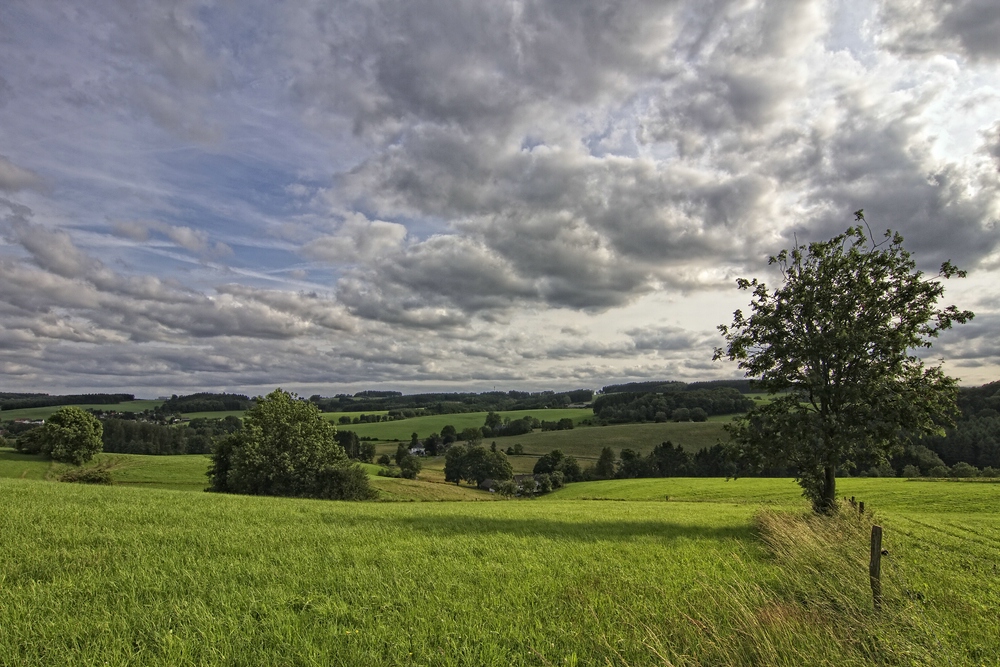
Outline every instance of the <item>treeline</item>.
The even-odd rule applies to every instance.
[[[956,402],[962,414],[953,427],[947,428],[944,436],[930,436],[922,438],[918,443],[937,455],[943,465],[953,467],[960,463],[966,463],[979,469],[1000,469],[1000,382],[995,382],[977,387],[960,388]]]
[[[239,418],[229,416],[222,419],[193,419],[185,426],[169,426],[143,421],[126,420],[114,418],[103,420],[103,452],[156,455],[209,454],[213,452],[217,439],[239,430],[243,424]]]
[[[163,403],[159,410],[165,413],[213,412],[218,411],[241,411],[250,409],[254,402],[247,396],[240,394],[214,393],[203,392],[190,395],[180,396],[174,395]]]
[[[0,410],[9,410],[70,405],[101,404],[113,404],[135,400],[134,394],[105,394],[61,395],[2,393],[0,397]]]
[[[660,421],[704,421],[708,416],[743,413],[753,407],[754,402],[734,388],[724,386],[711,389],[690,389],[686,387],[659,392],[629,392],[607,393],[598,396],[593,403],[593,409],[596,419],[603,423],[627,423]]]
[[[623,448],[617,456],[611,448],[607,447],[603,449],[597,463],[583,471],[583,478],[588,480],[669,477],[731,477],[737,475],[737,466],[729,457],[724,445],[718,444],[710,448],[703,448],[692,454],[679,445],[675,445],[669,440],[654,447],[650,453],[644,456],[641,452],[628,448]],[[787,471],[763,471],[764,475]]]
[[[602,394],[629,392],[636,393],[659,392],[702,389],[729,388],[735,389],[741,393],[749,393],[753,391],[750,380],[742,379],[699,381],[687,383],[677,381],[669,381],[661,380],[608,385],[601,389]]]
[[[434,393],[403,395],[396,392],[360,392],[352,396],[342,394],[332,397],[313,396],[308,399],[325,412],[351,412],[388,411],[390,418],[412,417],[417,415],[454,414],[473,412],[506,411],[562,407],[576,403],[589,403],[593,398],[593,391],[587,388],[565,392],[544,391],[540,392],[524,392],[520,391],[471,393]],[[373,397],[375,393],[392,395]]]

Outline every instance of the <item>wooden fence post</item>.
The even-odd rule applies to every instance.
[[[872,525],[871,537],[870,566],[869,568],[870,580],[873,596],[874,609],[877,611],[881,609],[882,597],[881,581],[880,576],[882,548],[882,527],[878,525]]]

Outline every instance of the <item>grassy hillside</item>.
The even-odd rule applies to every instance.
[[[848,514],[836,522],[800,519],[805,505],[788,479],[729,482],[660,480],[659,501],[585,501],[553,496],[545,500],[478,503],[345,503],[184,493],[123,487],[98,488],[5,478],[0,481],[0,582],[0,665],[128,665],[746,665],[995,664],[1000,658],[1000,584],[993,569],[1000,540],[999,485],[858,480],[852,493],[868,495],[886,529],[885,612],[872,613],[866,571],[868,524]],[[585,485],[627,495],[636,481]],[[758,513],[761,499],[792,513]]]
[[[137,400],[112,404],[91,404],[77,405],[80,409],[111,410],[126,412],[140,412],[148,409],[152,409],[162,404],[163,400]],[[0,411],[0,420],[4,421],[18,419],[45,419],[60,409],[63,406],[46,406],[48,407],[28,408]]]
[[[432,433],[439,433],[443,427],[450,424],[460,432],[465,428],[482,427],[488,413],[482,412],[432,415],[388,422],[367,424],[358,424],[342,427],[354,431],[360,436],[369,436],[384,440],[402,440],[409,441],[412,433],[416,432],[421,439],[427,437]],[[593,413],[590,409],[574,408],[547,409],[499,412],[500,416],[518,419],[530,415],[542,421],[557,421],[564,418],[572,418],[574,422],[593,417]],[[335,420],[343,413],[324,413],[324,417]]]
[[[203,492],[208,484],[207,472],[210,462],[209,456],[194,455],[155,456],[107,453],[96,456],[94,463],[110,463],[113,481],[116,485],[184,491]],[[362,464],[371,477],[372,483],[380,493],[380,499],[388,501],[431,501],[492,500],[496,497],[466,485],[458,486],[444,482],[443,459],[431,460],[428,468],[415,480],[380,477],[376,475],[381,466]],[[71,466],[48,461],[40,457],[21,454],[9,449],[0,449],[0,478],[43,479],[54,480]],[[535,459],[530,459],[529,470]]]
[[[597,459],[603,447],[611,447],[617,455],[622,448],[631,448],[647,454],[657,445],[668,440],[680,445],[689,451],[695,452],[704,447],[710,447],[722,440],[728,439],[722,422],[709,421],[700,423],[690,422],[673,422],[617,425],[598,427],[584,427],[563,431],[535,432],[528,435],[496,439],[498,447],[506,448],[516,442],[522,444],[526,453],[538,456],[559,448],[565,453],[581,459]]]

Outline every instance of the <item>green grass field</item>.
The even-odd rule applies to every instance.
[[[0,628],[0,665],[853,665],[994,665],[1000,658],[1000,584],[994,568],[1000,543],[1000,484],[893,480],[843,480],[842,493],[866,499],[885,528],[884,612],[873,613],[867,579],[867,522],[846,511],[839,521],[804,519],[806,504],[790,480],[643,480],[578,484],[538,501],[423,503],[346,503],[188,493],[122,486],[99,488],[22,479],[0,479]]]
[[[139,412],[162,405],[163,400],[137,400],[113,404],[88,404],[75,406],[85,410],[89,409],[102,410],[112,410],[124,412]],[[45,419],[64,406],[48,406],[50,407],[29,408],[0,411],[0,420],[6,421],[17,419]]]
[[[611,447],[617,455],[622,448],[631,448],[647,454],[659,443],[669,440],[691,452],[696,452],[705,447],[710,447],[729,438],[723,428],[723,423],[709,421],[700,423],[690,422],[674,422],[614,425],[598,427],[581,427],[570,430],[545,432],[537,431],[526,435],[496,439],[498,447],[506,448],[516,442],[522,444],[526,453],[538,456],[559,449],[582,460],[597,459],[603,447]]]
[[[350,425],[342,428],[356,432],[359,436],[374,437],[380,440],[402,440],[409,441],[412,433],[416,432],[421,439],[428,437],[432,433],[439,433],[444,426],[453,425],[459,433],[466,428],[481,427],[485,422],[487,412],[476,412],[441,415],[431,415],[388,422]],[[590,409],[572,408],[555,408],[549,409],[498,412],[501,416],[515,419],[531,416],[543,421],[557,421],[564,418],[573,419],[577,424],[580,420],[594,417]],[[337,420],[342,413],[324,413],[324,417]]]

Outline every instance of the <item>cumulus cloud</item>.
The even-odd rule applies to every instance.
[[[407,234],[406,226],[399,224],[379,220],[369,221],[361,214],[352,214],[341,224],[336,234],[318,238],[310,242],[303,250],[306,256],[339,263],[366,263],[398,252]]]
[[[289,377],[305,383],[374,382],[476,386],[499,381],[572,385],[657,377],[689,379],[732,372],[711,363],[712,327],[737,305],[723,298],[734,277],[760,274],[766,256],[794,242],[829,237],[853,221],[849,213],[863,207],[875,229],[898,228],[925,269],[950,258],[979,272],[995,272],[1000,251],[1000,144],[995,1],[881,0],[869,15],[832,0],[681,0],[462,2],[458,0],[351,0],[232,4],[184,0],[141,5],[125,13],[111,0],[76,5],[15,1],[14,28],[0,46],[0,186],[5,244],[0,248],[0,367],[35,389],[64,377],[111,387],[119,377],[143,386],[260,386]],[[998,368],[983,328],[971,328],[941,346],[973,369]],[[650,304],[685,302],[686,320],[667,320]]]

